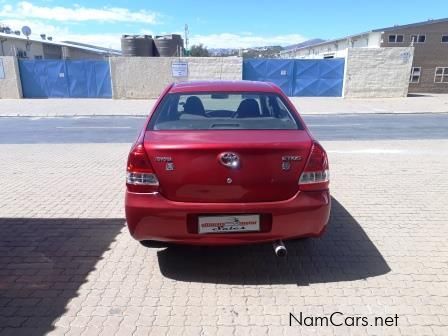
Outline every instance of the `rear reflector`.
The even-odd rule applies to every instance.
[[[329,167],[327,154],[323,148],[318,142],[314,142],[312,146],[311,153],[309,157],[308,161],[303,172],[300,177],[298,182],[300,190],[304,191],[308,191],[321,190],[328,189],[329,183]]]

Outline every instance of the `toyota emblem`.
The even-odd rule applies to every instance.
[[[230,168],[238,168],[240,165],[240,160],[239,156],[235,153],[231,152],[226,152],[219,154],[218,157],[219,162],[223,165]]]

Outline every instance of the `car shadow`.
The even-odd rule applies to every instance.
[[[265,284],[296,284],[301,286],[316,283],[322,283],[357,280],[382,275],[388,273],[390,269],[381,254],[356,220],[336,199],[332,198],[332,210],[326,233],[321,238],[290,241],[285,242],[288,249],[288,255],[285,259],[276,257],[270,244],[224,247],[200,247],[172,246],[158,252],[158,259],[161,272],[165,277],[179,281],[227,284],[260,285]]]
[[[124,219],[66,219],[22,218],[0,218],[0,334],[43,335],[54,329],[53,325],[55,320],[65,313],[67,303],[73,298],[77,297],[80,286],[87,281],[87,277],[115,239],[125,223]]]
[[[407,97],[432,97],[434,96],[430,94],[414,93],[408,93]]]

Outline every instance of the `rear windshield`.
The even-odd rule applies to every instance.
[[[147,129],[162,130],[214,130],[231,129],[252,130],[275,129],[304,129],[279,95],[270,93],[236,93],[214,92],[212,93],[184,94],[177,93],[167,95],[154,113]]]

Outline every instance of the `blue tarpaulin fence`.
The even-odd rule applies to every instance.
[[[343,81],[344,73],[344,59],[249,59],[243,61],[243,79],[248,80],[267,81],[272,82],[279,86],[288,96],[342,96]]]
[[[26,98],[112,98],[111,79],[108,61],[94,60],[19,60],[20,78],[21,78],[23,95]]]

